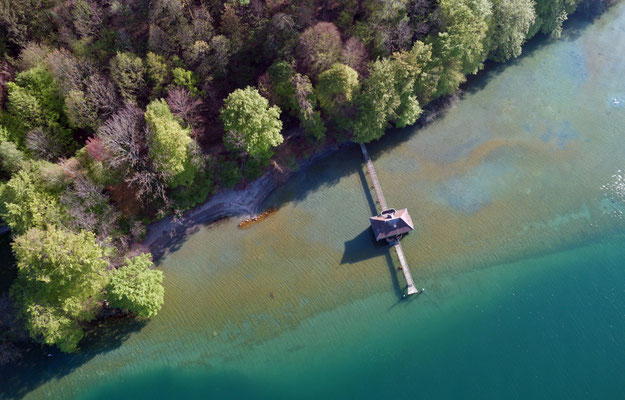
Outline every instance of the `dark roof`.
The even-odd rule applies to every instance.
[[[371,224],[376,240],[381,240],[388,237],[392,237],[412,231],[414,227],[413,223],[407,209],[396,210],[392,209],[382,211],[380,215],[372,217],[370,219]]]

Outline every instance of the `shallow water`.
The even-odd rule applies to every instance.
[[[625,4],[619,4],[591,25],[570,20],[562,40],[532,42],[521,59],[483,74],[444,116],[422,129],[395,130],[369,147],[389,205],[409,208],[417,229],[402,241],[417,286],[427,288],[424,294],[402,302],[403,276],[395,271],[396,259],[387,247],[374,246],[366,217],[374,212],[358,147],[351,147],[308,168],[265,201],[279,211],[249,229],[239,230],[234,218],[200,229],[160,263],[166,277],[166,303],[160,314],[146,325],[122,321],[110,325],[105,338],[89,338],[81,355],[32,354],[19,368],[1,372],[0,397],[55,398],[390,398],[405,397],[446,398],[469,397],[614,398],[623,394],[625,358],[625,269],[625,223],[622,218],[625,203],[623,127],[625,120],[625,47],[619,45],[625,33]]]

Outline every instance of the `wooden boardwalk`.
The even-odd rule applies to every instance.
[[[394,247],[397,253],[400,263],[401,269],[403,273],[408,286],[407,285],[407,290],[406,294],[409,295],[415,294],[419,292],[414,285],[413,279],[404,255],[402,247],[399,241],[394,242]]]
[[[361,143],[360,145],[366,165],[374,187],[379,204],[380,202],[381,211],[388,209],[386,201],[383,194],[382,189],[372,162],[365,145]],[[403,273],[408,286],[406,292],[407,295],[417,294],[419,292],[414,285],[413,279],[406,260],[404,254],[402,247],[398,239],[393,244],[400,262],[400,268]]]
[[[376,173],[374,167],[367,150],[364,144],[362,142],[360,145],[366,164],[369,174],[373,183],[376,194],[382,210],[380,211],[386,210],[388,207],[385,199]]]

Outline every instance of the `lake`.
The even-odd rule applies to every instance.
[[[625,220],[625,147],[623,141],[625,114],[625,4],[618,4],[591,24],[575,19],[568,21],[561,40],[540,39],[530,42],[519,60],[490,68],[470,84],[461,99],[425,127],[390,131],[381,141],[368,146],[389,205],[410,210],[416,229],[401,241],[417,287],[426,289],[422,295],[400,300],[405,282],[392,249],[374,244],[367,218],[375,212],[359,147],[352,146],[319,161],[296,176],[265,200],[278,211],[248,229],[238,229],[235,217],[199,229],[159,263],[165,274],[166,298],[162,311],[149,322],[110,321],[100,337],[88,337],[80,354],[71,355],[33,350],[19,367],[0,369],[0,397],[84,399],[191,398],[231,399],[460,398],[620,398],[625,390]]]

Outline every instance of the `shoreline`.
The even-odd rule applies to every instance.
[[[262,211],[261,204],[273,191],[278,185],[278,180],[274,171],[267,171],[260,177],[250,183],[246,188],[239,190],[232,188],[223,190],[217,193],[205,202],[185,212],[179,220],[170,215],[145,227],[147,231],[145,238],[131,246],[128,253],[132,255],[149,251],[156,262],[170,252],[180,240],[196,231],[200,225],[207,225],[224,218],[249,215],[254,216]],[[355,144],[349,141],[338,144],[333,144],[324,148],[310,157],[297,161],[298,168],[285,174],[283,179],[289,179],[316,162],[334,153],[344,147]]]
[[[262,202],[278,187],[278,182],[275,172],[270,169],[243,189],[239,190],[233,188],[222,190],[211,197],[205,202],[185,212],[181,218],[170,215],[146,226],[146,234],[143,240],[130,246],[126,254],[130,256],[145,252],[151,253],[155,263],[168,254],[185,237],[196,232],[200,225],[207,225],[224,218],[249,215],[254,216],[264,211],[261,207]],[[461,99],[462,93],[472,86],[472,82],[467,82],[453,94],[436,100],[424,106],[422,114],[412,127],[417,130],[421,129],[436,120]],[[310,157],[297,160],[298,168],[287,172],[283,175],[282,179],[288,180],[320,160],[348,146],[357,146],[358,144],[349,140],[339,143],[331,143]],[[393,130],[398,128],[390,127],[384,137]],[[489,69],[484,69],[477,74],[487,73]]]

